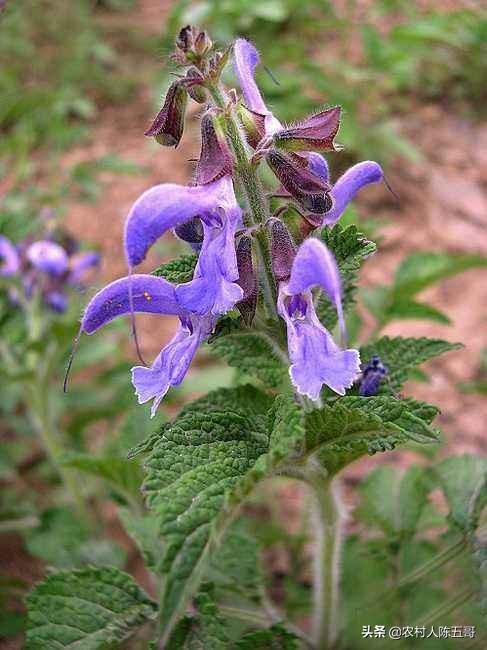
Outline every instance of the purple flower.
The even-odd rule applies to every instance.
[[[87,272],[91,269],[98,266],[100,263],[100,255],[92,251],[84,252],[77,253],[70,257],[69,262],[69,272],[68,281],[75,286],[79,286],[82,282]]]
[[[56,277],[62,276],[67,270],[69,265],[69,259],[65,250],[58,244],[52,241],[44,240],[34,242],[29,246],[26,252],[26,256],[28,260],[34,268],[49,275]]]
[[[341,298],[341,286],[338,268],[333,257],[324,244],[315,239],[309,239],[304,242],[299,249],[293,262],[289,282],[280,282],[278,301],[278,312],[286,322],[289,356],[291,361],[290,372],[291,379],[298,392],[316,401],[324,384],[342,396],[353,383],[360,373],[360,360],[358,351],[351,349],[341,350],[334,341],[331,335],[320,322],[316,314],[311,291],[312,287],[319,286],[330,298],[337,308],[342,329],[344,328]]]
[[[163,348],[150,367],[137,366],[132,369],[132,381],[140,404],[153,399],[151,414],[152,418],[158,406],[170,387],[180,385],[200,343],[210,335],[215,326],[216,318],[208,315],[201,317],[189,314],[187,310],[179,304],[175,287],[162,278],[150,275],[136,274],[118,280],[108,285],[94,296],[86,308],[81,325],[81,331],[90,335],[115,318],[131,313],[132,309],[137,312],[180,316],[180,325],[173,339]]]
[[[231,177],[225,176],[206,185],[189,187],[172,184],[158,185],[147,191],[136,201],[127,218],[125,229],[125,246],[128,263],[130,268],[140,264],[155,241],[166,232],[198,217],[203,225],[203,242],[193,280],[178,287],[178,299],[187,312],[221,314],[231,309],[242,296],[242,291],[236,283],[238,276],[234,238],[236,230],[242,226],[242,212],[236,200]]]
[[[0,276],[7,277],[16,274],[20,267],[20,261],[19,254],[15,246],[5,237],[0,235]]]
[[[286,128],[276,119],[266,106],[254,78],[254,71],[259,62],[259,55],[253,44],[244,39],[237,39],[234,46],[234,68],[245,100],[249,108],[265,117],[266,137],[289,143],[291,139],[296,138],[295,145],[302,149],[308,141],[311,149],[303,154],[307,161],[307,175],[314,175],[326,183],[330,182],[328,165],[324,157],[312,150],[325,146],[333,150],[333,138],[338,129],[339,108],[336,107],[307,118],[296,125]],[[340,177],[331,190],[331,199],[329,209],[320,218],[322,225],[334,225],[360,189],[368,184],[380,182],[383,178],[382,168],[376,163],[371,161],[364,161],[352,167]],[[292,187],[285,187],[299,200]],[[264,137],[263,144],[268,147]],[[304,203],[304,207],[309,207]]]
[[[380,182],[383,178],[383,173],[382,169],[378,163],[371,161],[365,161],[355,165],[347,170],[336,182],[332,187],[331,194],[333,201],[333,206],[328,212],[323,215],[323,225],[334,225],[342,215],[346,208],[361,188],[369,184]]]

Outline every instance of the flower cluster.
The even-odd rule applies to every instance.
[[[137,312],[179,316],[180,324],[172,340],[163,348],[150,367],[138,366],[132,369],[132,379],[140,404],[153,399],[152,416],[169,388],[180,384],[201,342],[211,335],[220,317],[235,308],[242,313],[242,327],[255,327],[272,314],[286,325],[290,379],[297,392],[316,401],[324,384],[340,395],[358,378],[360,367],[358,350],[340,348],[316,316],[314,288],[325,293],[337,309],[342,342],[346,340],[342,305],[340,275],[334,257],[319,239],[307,236],[314,230],[335,224],[360,188],[383,178],[379,164],[369,161],[355,165],[332,184],[327,162],[320,152],[340,150],[334,139],[339,129],[340,107],[325,109],[295,124],[284,127],[265,105],[253,75],[260,58],[253,44],[240,38],[231,47],[234,69],[243,96],[224,88],[219,77],[231,51],[215,54],[207,34],[187,26],[177,38],[176,59],[187,71],[171,85],[160,113],[146,134],[167,146],[177,146],[183,134],[187,97],[202,103],[212,99],[201,117],[201,150],[193,185],[160,184],[146,191],[135,203],[126,218],[124,243],[129,273],[98,292],[85,309],[80,331],[91,334],[116,317]],[[191,281],[175,285],[160,277],[134,272],[154,243],[171,229],[199,254]],[[257,169],[264,160],[280,182],[271,198],[263,192]],[[281,215],[290,206],[302,224],[293,236]],[[286,202],[271,213],[271,199]],[[235,195],[236,187],[243,193],[242,208]]]
[[[99,264],[100,259],[98,254],[92,251],[80,252],[77,243],[70,237],[57,237],[50,234],[43,239],[35,241],[29,238],[16,245],[4,236],[0,236],[0,278],[10,278],[13,282],[9,289],[9,295],[12,301],[16,303],[39,296],[45,306],[57,313],[64,313],[68,306],[70,288],[82,288],[87,272]]]

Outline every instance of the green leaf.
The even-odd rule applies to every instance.
[[[465,532],[469,532],[475,527],[479,513],[478,500],[482,499],[485,504],[487,492],[487,459],[480,456],[463,455],[445,458],[434,470],[437,475],[450,509],[449,518],[451,522]]]
[[[473,268],[482,267],[487,267],[487,257],[473,254],[464,255],[457,255],[445,253],[417,252],[406,257],[396,270],[394,282],[394,293],[401,296],[412,296],[443,279]]]
[[[26,650],[40,650],[60,648],[76,648],[80,650],[94,650],[120,642],[132,635],[137,629],[155,616],[156,606],[134,581],[130,575],[111,567],[95,568],[90,567],[78,570],[55,573],[35,587],[27,599],[28,614]]]
[[[398,400],[390,396],[365,397],[346,396],[318,411],[314,411],[306,415],[306,453],[318,453],[319,460],[331,476],[364,454],[372,455],[377,452],[394,449],[397,445],[412,441],[420,442],[424,444],[437,442],[439,436],[426,422],[409,411],[407,401]]]
[[[378,355],[388,370],[387,381],[382,382],[381,392],[400,391],[409,374],[410,370],[434,357],[449,351],[461,349],[462,345],[458,343],[451,343],[439,339],[390,337],[386,336],[361,348],[360,352],[363,363],[367,363],[374,355]]]
[[[421,319],[434,321],[447,325],[451,323],[451,321],[448,316],[432,306],[425,303],[421,303],[417,301],[411,300],[401,296],[400,300],[396,300],[389,305],[388,310],[388,320],[397,319]]]
[[[77,454],[70,454],[63,462],[64,466],[73,468],[85,473],[105,480],[108,484],[122,495],[134,498],[138,498],[143,476],[141,468],[136,464],[125,459],[114,456],[103,456],[98,457],[82,453]]]
[[[398,498],[398,513],[399,531],[404,536],[413,536],[416,531],[419,520],[426,504],[429,487],[424,468],[416,465],[407,469],[400,483]]]
[[[173,423],[162,428],[159,436],[151,441],[152,449],[146,463],[146,478],[143,488],[147,497],[147,503],[157,519],[165,545],[159,568],[166,576],[162,610],[162,620],[169,634],[179,613],[183,611],[203,572],[210,549],[217,541],[228,521],[232,508],[240,502],[245,493],[243,488],[237,494],[237,488],[241,479],[268,447],[267,414],[272,399],[248,385],[237,389],[222,389],[188,406]]]
[[[177,284],[188,282],[193,279],[194,270],[198,259],[198,256],[194,254],[187,254],[181,256],[178,258],[167,263],[163,264],[153,271],[151,274],[165,278],[168,281]]]
[[[332,228],[323,228],[321,236],[322,240],[334,254],[338,264],[342,280],[343,294],[343,305],[345,311],[353,305],[355,299],[356,283],[360,268],[364,261],[376,251],[375,243],[368,241],[354,224],[343,228],[339,223]],[[321,295],[317,303],[317,313],[324,326],[331,330],[336,325],[337,319],[336,310],[326,295]]]
[[[219,325],[223,330],[222,334],[211,339],[209,343],[211,351],[224,360],[231,366],[236,368],[245,375],[259,381],[267,388],[277,388],[288,379],[288,367],[279,356],[279,352],[271,338],[262,333],[242,327],[239,320],[225,318]]]
[[[153,517],[149,515],[137,516],[127,508],[119,508],[118,512],[118,516],[123,526],[127,533],[135,542],[144,560],[145,565],[150,569],[155,570],[162,551],[161,541],[159,536],[158,523]]]
[[[239,650],[298,650],[301,646],[300,640],[292,633],[288,631],[280,624],[276,624],[271,627],[266,629],[260,630],[246,634],[235,643],[233,647]]]

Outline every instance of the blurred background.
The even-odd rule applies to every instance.
[[[198,153],[198,108],[195,104],[180,147],[173,151],[143,137],[171,80],[168,58],[177,29],[188,23],[208,28],[214,41],[223,45],[241,34],[254,40],[272,77],[261,67],[257,76],[269,106],[283,121],[296,119],[324,104],[341,104],[344,114],[338,140],[346,149],[329,157],[333,177],[358,160],[373,159],[381,164],[399,201],[382,185],[366,188],[344,218],[379,244],[379,252],[366,264],[362,280],[359,340],[364,340],[382,318],[385,334],[435,337],[464,343],[466,348],[431,362],[409,387],[409,394],[441,406],[438,423],[446,437],[445,453],[486,454],[487,328],[487,276],[484,262],[466,262],[487,253],[487,138],[486,109],[487,15],[478,1],[401,1],[223,0],[211,2],[170,2],[150,0],[9,0],[0,3],[0,232],[14,241],[38,232],[41,212],[48,209],[62,229],[102,254],[102,266],[86,293],[125,273],[122,245],[123,221],[133,201],[152,184],[163,182],[185,183],[191,178]],[[95,507],[109,542],[79,551],[70,547],[76,526],[61,508],[51,508],[56,482],[43,466],[43,454],[24,419],[24,408],[13,381],[5,393],[0,416],[2,507],[0,526],[0,604],[9,602],[10,614],[0,618],[0,647],[17,648],[23,623],[22,605],[12,605],[59,555],[60,543],[66,554],[66,567],[98,555],[137,571],[137,561],[111,506],[112,492]],[[82,347],[77,387],[60,407],[59,419],[76,450],[101,449],[120,456],[144,432],[117,428],[119,412],[134,405],[127,372],[134,358],[125,323],[112,327],[111,336]],[[421,301],[430,307],[383,319],[381,299],[400,262],[415,250],[463,255],[464,264],[445,266],[421,285]],[[187,397],[230,382],[234,373],[203,350],[183,387],[173,393],[160,418],[171,416]],[[140,335],[146,358],[154,357],[174,330],[169,319],[141,319]],[[57,331],[62,371],[86,296],[77,294],[64,329]],[[144,269],[150,270],[183,249],[170,238],[157,247]],[[371,458],[356,464],[346,477],[350,485],[383,458]],[[388,463],[406,464],[408,451],[386,456]],[[95,365],[100,388],[95,401],[91,379],[95,372],[82,367]],[[58,377],[49,389],[61,400],[60,381]],[[49,515],[39,514],[39,502],[50,506]],[[120,437],[129,443],[115,448]]]

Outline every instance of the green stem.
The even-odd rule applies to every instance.
[[[211,84],[208,88],[216,106],[225,111],[227,135],[235,158],[235,169],[237,180],[244,193],[249,207],[252,225],[263,226],[269,217],[266,197],[257,174],[255,166],[251,163],[246,143],[235,118],[227,113],[227,104],[223,90],[216,84]],[[278,316],[276,307],[277,295],[276,284],[272,273],[270,261],[270,248],[267,233],[263,228],[258,228],[256,232],[256,245],[258,258],[258,265],[261,270],[260,281],[268,314],[271,319],[278,320]]]
[[[321,650],[333,648],[337,640],[339,616],[340,559],[342,536],[342,518],[339,498],[336,485],[332,486],[332,478],[326,475],[320,467],[314,466],[310,463],[306,476],[307,483],[313,488],[315,496],[315,518],[316,544],[314,562],[314,593],[313,636],[316,649]]]
[[[470,588],[466,588],[449,599],[444,603],[429,613],[421,622],[421,626],[429,626],[433,624],[437,621],[444,621],[446,617],[476,595],[476,591]]]

